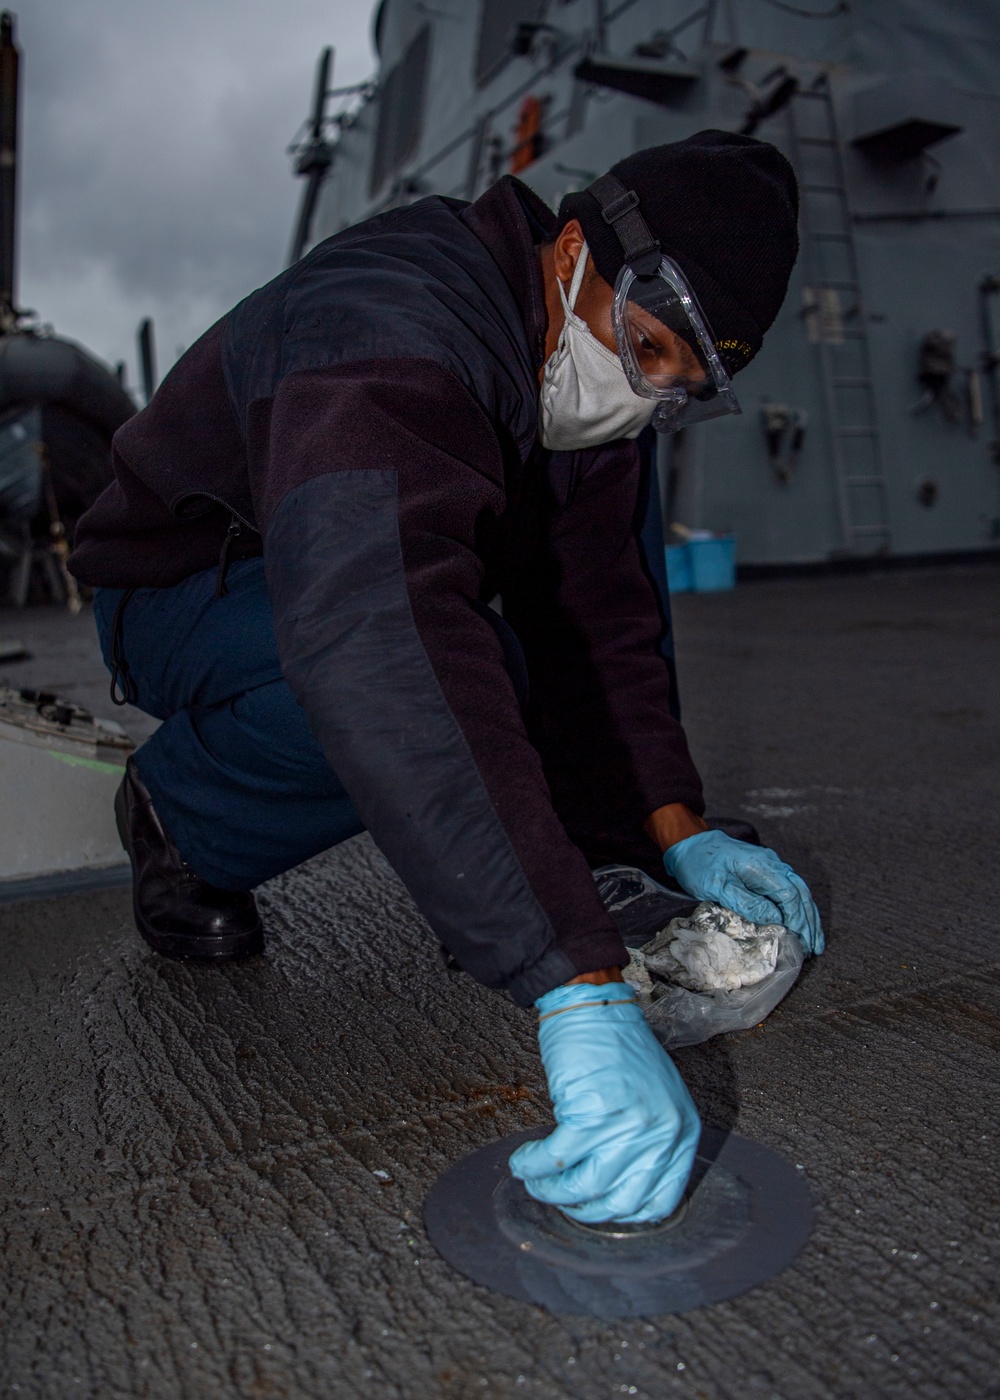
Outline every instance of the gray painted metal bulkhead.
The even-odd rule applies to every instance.
[[[959,12],[944,0],[855,0],[843,13],[825,0],[800,0],[801,17],[764,0],[626,0],[616,5],[574,0],[489,0],[490,32],[485,32],[479,0],[446,0],[431,9],[415,0],[383,0],[376,22],[383,78],[399,67],[393,91],[407,93],[410,140],[398,141],[399,112],[390,124],[406,160],[371,180],[380,127],[378,90],[341,120],[332,167],[320,195],[314,234],[317,240],[375,212],[434,192],[472,199],[510,165],[522,103],[531,95],[542,102],[538,158],[518,172],[552,207],[630,151],[712,127],[739,131],[751,110],[791,76],[796,94],[754,129],[794,159],[803,187],[803,250],[783,309],[759,357],[737,380],[743,415],[702,425],[681,441],[664,441],[661,464],[668,516],[687,525],[737,533],[743,563],[818,561],[846,554],[921,554],[1000,547],[1000,383],[991,385],[984,312],[1000,327],[1000,295],[979,288],[1000,270],[1000,72],[991,58],[1000,42],[1000,11],[992,0],[966,0]],[[952,422],[936,400],[918,412],[920,343],[935,328],[954,332],[956,352],[950,386],[961,411]],[[574,77],[583,62],[590,77],[611,65],[666,74],[655,103],[621,90],[631,80],[618,72],[611,87]],[[797,459],[783,437],[772,455],[762,419],[769,406],[789,408],[808,426]],[[403,71],[409,55],[420,56],[424,83],[417,93]],[[899,128],[881,147],[864,138]]]

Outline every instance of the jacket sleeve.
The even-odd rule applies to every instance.
[[[670,675],[659,646],[663,624],[655,590],[645,571],[640,541],[638,452],[633,444],[616,443],[598,452],[549,456],[541,530],[521,548],[521,565],[503,587],[504,613],[522,641],[531,679],[529,731],[541,754],[559,816],[593,865],[618,859],[659,868],[659,854],[641,830],[646,817],[663,804],[683,802],[700,814],[704,808],[701,785],[682,727],[670,714]]]
[[[495,632],[474,609],[484,579],[476,543],[504,509],[502,453],[493,426],[458,380],[432,362],[392,359],[298,372],[284,378],[273,398],[250,406],[247,449],[283,672],[321,745],[375,840],[403,880],[419,908],[457,962],[485,985],[506,989],[523,1005],[581,972],[624,963],[628,956],[598,896],[587,863],[555,814],[540,758],[528,738]]]

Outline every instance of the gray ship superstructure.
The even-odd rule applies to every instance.
[[[715,127],[773,140],[791,159],[800,178],[802,250],[785,305],[758,358],[735,382],[744,411],[661,441],[660,474],[666,521],[738,535],[740,563],[762,565],[881,555],[912,555],[1000,548],[1000,10],[994,0],[800,0],[621,0],[383,0],[374,20],[380,68],[376,81],[340,98],[348,105],[328,118],[323,86],[298,165],[309,181],[294,253],[369,215],[434,193],[472,200],[504,172],[516,173],[553,207],[630,151]]]

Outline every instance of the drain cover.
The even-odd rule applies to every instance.
[[[534,1201],[507,1169],[508,1158],[516,1146],[549,1130],[515,1134],[480,1149],[449,1168],[432,1187],[424,1206],[428,1236],[441,1255],[465,1276],[498,1292],[561,1313],[588,1314],[606,1319],[678,1313],[738,1295],[770,1278],[793,1261],[812,1231],[813,1209],[807,1183],[783,1156],[738,1135],[704,1128],[687,1197],[673,1217],[653,1227],[577,1225],[555,1208]]]

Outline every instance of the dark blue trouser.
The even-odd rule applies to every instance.
[[[136,754],[136,763],[163,823],[183,856],[202,878],[224,889],[248,889],[363,830],[353,805],[310,732],[305,715],[281,676],[261,559],[235,563],[228,571],[226,597],[215,597],[216,570],[197,573],[172,588],[136,590],[123,610],[121,639],[136,705],[165,722]],[[112,621],[122,590],[100,589],[95,597],[95,615],[105,660],[110,665]]]
[[[136,590],[122,611],[121,650],[127,663],[133,703],[165,722],[136,754],[136,763],[159,815],[183,857],[202,878],[224,889],[249,889],[364,830],[358,814],[309,729],[306,717],[283,678],[278,659],[262,559],[234,563],[227,572],[227,596],[215,597],[216,570],[198,573],[170,588]],[[499,634],[506,664],[523,705],[526,689],[524,659],[513,630],[488,608],[475,606]],[[95,615],[105,661],[111,665],[113,619],[124,590],[98,589],[95,599]]]

